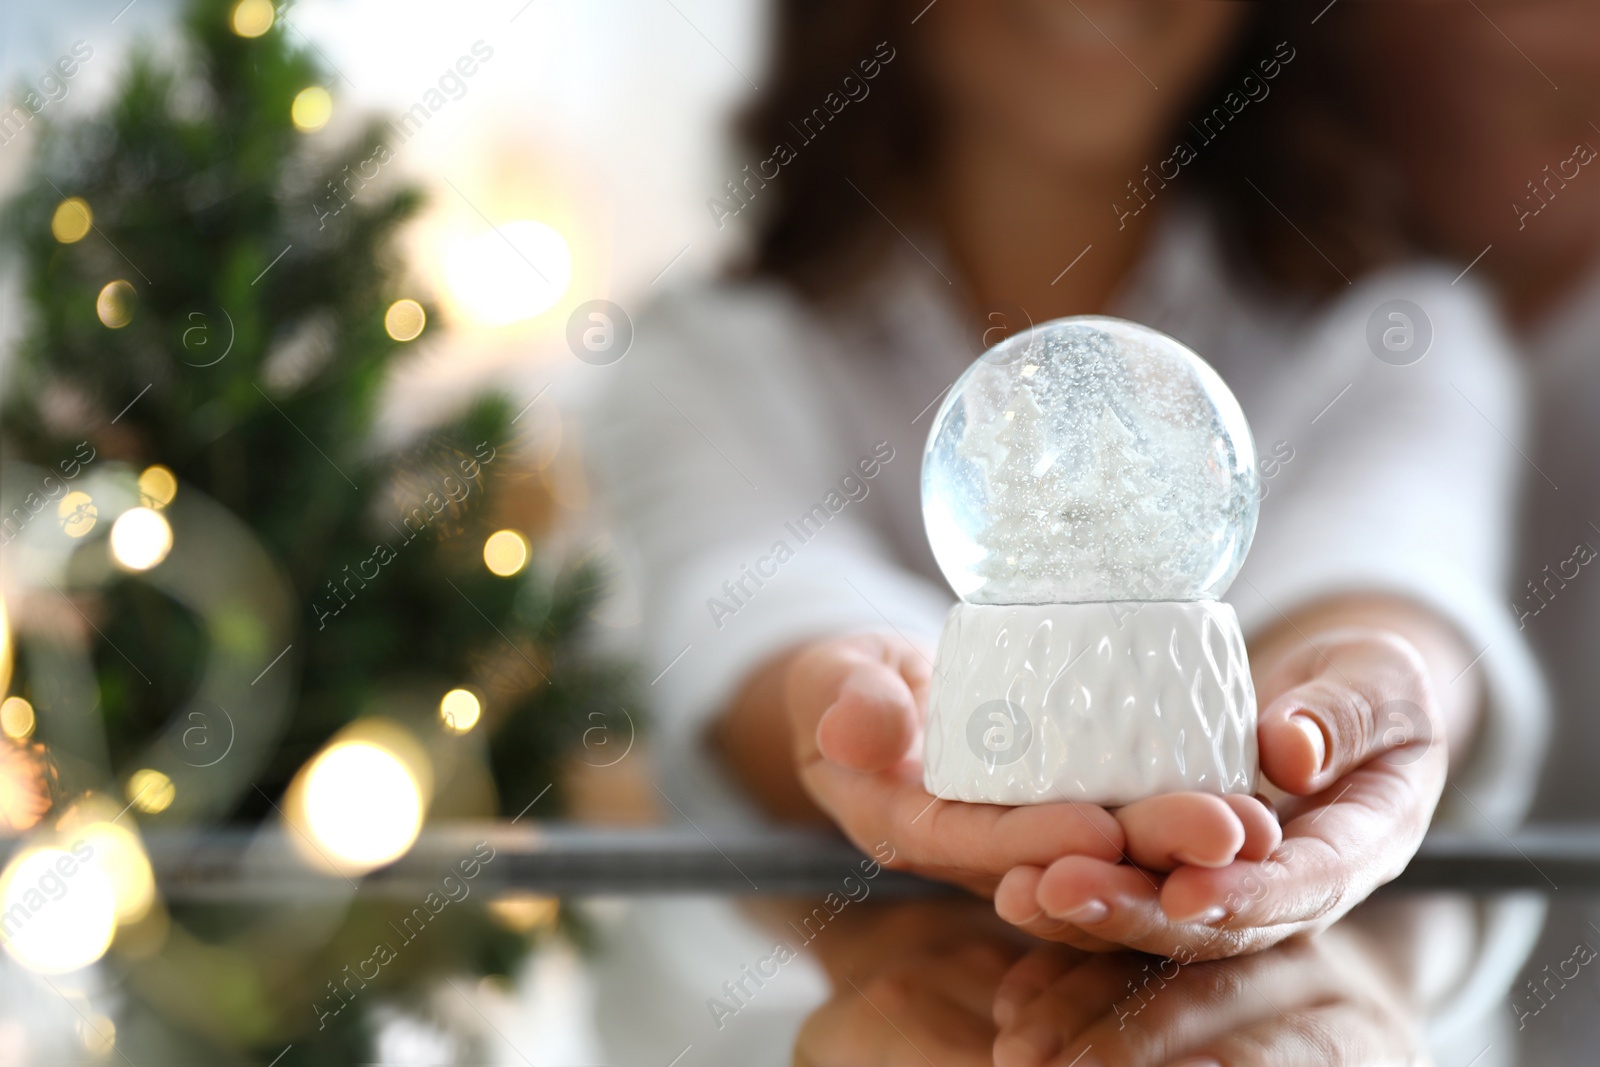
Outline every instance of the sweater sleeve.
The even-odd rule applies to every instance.
[[[835,429],[840,410],[811,361],[813,345],[826,343],[785,296],[769,290],[716,290],[664,303],[640,321],[637,336],[593,422],[591,447],[616,533],[634,550],[642,615],[638,653],[644,662],[655,726],[654,750],[662,792],[678,813],[692,820],[749,820],[753,812],[705,749],[705,728],[750,673],[771,656],[820,635],[871,630],[895,631],[931,650],[952,599],[947,592],[900,566],[864,514],[875,483],[889,466],[919,463],[883,441],[855,455]]]
[[[1521,818],[1532,798],[1547,729],[1548,710],[1542,678],[1504,595],[1518,483],[1540,476],[1524,454],[1524,395],[1513,349],[1491,313],[1488,297],[1433,270],[1419,269],[1376,276],[1360,283],[1328,312],[1302,357],[1307,375],[1287,381],[1281,403],[1300,408],[1283,437],[1293,459],[1268,470],[1256,542],[1230,595],[1248,632],[1273,624],[1295,605],[1329,594],[1359,590],[1395,592],[1427,604],[1453,623],[1471,646],[1487,683],[1487,711],[1474,749],[1440,805],[1441,823],[1505,830]],[[1382,344],[1383,329],[1408,329],[1413,330],[1411,350],[1393,353]]]

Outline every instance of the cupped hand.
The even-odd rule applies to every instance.
[[[1065,856],[1085,857],[1109,866],[1121,860],[1126,842],[1122,824],[1101,806],[1065,802],[1014,808],[931,798],[923,786],[921,755],[931,661],[919,647],[895,636],[868,634],[820,641],[799,652],[784,678],[784,697],[798,776],[810,797],[856,845],[888,865],[945,880],[989,897],[1002,877],[1019,866],[1040,869]],[[1209,835],[1230,842],[1232,831],[1226,827]]]
[[[999,915],[1034,935],[1089,949],[1124,946],[1186,960],[1211,959],[1264,949],[1295,933],[1325,928],[1402,870],[1418,848],[1441,795],[1447,772],[1446,741],[1427,668],[1410,643],[1386,631],[1346,629],[1322,634],[1270,666],[1256,684],[1263,710],[1258,728],[1261,769],[1267,779],[1290,796],[1277,804],[1283,822],[1281,845],[1253,805],[1228,797],[1244,828],[1237,857],[1221,864],[1197,863],[1174,847],[1173,814],[1151,807],[1163,797],[1122,808],[1117,814],[1131,864],[1079,852],[1041,865],[1021,864],[1005,875],[994,896]],[[1186,818],[1198,808],[1184,799]]]
[[[1416,1010],[1372,948],[1357,933],[1342,927],[1325,933],[1291,940],[1262,953],[1217,961],[1186,963],[1127,953],[1086,954],[1064,946],[1043,946],[1015,963],[994,996],[994,1017],[999,1030],[993,1050],[994,1067],[1056,1067],[1113,1064],[1137,1067],[1183,1064],[1187,1067],[1327,1067],[1427,1063]]]

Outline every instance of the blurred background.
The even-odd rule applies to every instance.
[[[770,5],[729,0],[485,0],[452,4],[366,0],[57,0],[0,7],[0,417],[4,417],[0,505],[0,845],[0,1064],[607,1063],[786,1062],[795,1031],[829,991],[820,968],[790,967],[758,999],[723,990],[773,949],[767,926],[734,919],[718,897],[662,902],[529,887],[527,857],[540,840],[582,853],[586,829],[644,831],[684,814],[658,784],[651,737],[654,686],[679,660],[640,640],[639,561],[591,476],[603,387],[655,300],[711,281],[753,252],[752,227],[719,214],[751,154],[736,146],[729,124],[769,78]],[[1427,258],[1498,287],[1519,339],[1553,352],[1529,390],[1562,417],[1496,438],[1523,455],[1529,518],[1498,605],[1523,626],[1555,689],[1556,769],[1527,785],[1542,819],[1600,818],[1590,767],[1600,736],[1591,683],[1600,616],[1593,587],[1554,598],[1543,572],[1589,565],[1571,542],[1600,545],[1594,336],[1600,183],[1578,151],[1546,152],[1576,135],[1600,146],[1595,20],[1577,4],[1466,3],[1445,6],[1509,45],[1506,69],[1432,78],[1416,22],[1368,29],[1362,63],[1414,72],[1467,115],[1509,99],[1497,77],[1553,89],[1562,107],[1498,113],[1502,132],[1537,114],[1526,144],[1474,143],[1470,124],[1385,129],[1387,161],[1413,176],[1348,174],[1350,218],[1404,217]],[[1505,938],[1493,1010],[1520,1021],[1508,990],[1591,935],[1587,910],[1533,948],[1543,911],[1530,909],[1532,935]],[[1302,219],[1325,190],[1298,181],[1260,131],[1236,139],[1277,202]],[[957,365],[1032,317],[1023,306],[976,292]],[[1332,209],[1312,232],[1341,263],[1383,264],[1391,250]],[[1562,1050],[1592,1037],[1572,996],[1538,1038]],[[1500,167],[1481,204],[1449,175]],[[1534,215],[1555,204],[1570,215],[1510,250]],[[704,861],[699,836],[639,840]],[[727,1039],[711,997],[744,1016]],[[1296,12],[1306,32],[1334,4]],[[1534,190],[1544,162],[1568,177]]]

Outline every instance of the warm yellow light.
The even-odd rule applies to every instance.
[[[132,284],[124,280],[119,279],[108,283],[99,292],[96,303],[96,312],[101,322],[109,328],[116,329],[124,327],[132,320],[134,291]]]
[[[72,491],[65,495],[59,503],[57,509],[58,518],[68,537],[81,538],[91,531],[97,522],[98,511],[89,494],[81,491]]]
[[[559,913],[559,903],[558,898],[518,892],[503,895],[489,902],[487,908],[489,915],[504,927],[520,933],[527,933],[539,928],[553,925]]]
[[[175,786],[169,776],[160,771],[152,769],[141,769],[131,774],[126,787],[126,794],[131,805],[142,812],[153,814],[163,811],[170,806],[175,797]]]
[[[101,1056],[111,1051],[115,1047],[116,1033],[115,1023],[108,1017],[103,1015],[81,1016],[77,1022],[78,1035],[87,1052],[93,1056]]]
[[[32,735],[36,727],[36,715],[31,703],[22,697],[14,695],[6,698],[0,705],[0,731],[13,740],[25,740]]]
[[[162,515],[150,508],[136,507],[125,512],[114,522],[110,536],[110,552],[118,564],[131,571],[144,571],[156,566],[166,557],[173,543],[173,536],[170,526]]]
[[[485,563],[488,569],[497,576],[508,577],[519,573],[527,563],[530,555],[530,547],[526,538],[516,530],[504,529],[491,534],[485,543],[483,553]]]
[[[295,127],[303,132],[313,132],[320,129],[327,124],[332,115],[333,105],[332,97],[327,90],[319,86],[311,86],[302,90],[296,95],[291,108],[291,118]]]
[[[0,692],[4,692],[10,686],[13,658],[12,640],[4,598],[0,595]]]
[[[337,742],[315,758],[305,777],[303,806],[307,828],[319,848],[330,854],[334,860],[359,867],[373,867],[397,859],[413,844],[421,828],[423,809],[421,790],[410,769],[393,751],[367,741]]]
[[[393,303],[387,310],[384,321],[386,331],[391,338],[400,342],[411,341],[421,334],[426,324],[426,315],[424,309],[417,301],[410,299],[402,299]]]
[[[271,0],[240,0],[232,12],[231,25],[234,32],[239,36],[247,39],[259,37],[270,29],[275,19],[275,11]]]
[[[472,691],[462,688],[455,688],[446,693],[440,701],[439,711],[440,717],[445,726],[457,733],[465,733],[471,730],[479,721],[482,709],[480,700]]]
[[[153,465],[143,470],[138,479],[138,487],[142,505],[155,509],[162,509],[174,499],[177,488],[176,479],[171,470],[163,465]]]
[[[152,869],[138,836],[124,826],[104,821],[82,822],[77,819],[66,819],[65,825],[73,828],[68,833],[92,850],[92,858],[85,864],[97,869],[110,887],[113,898],[115,920],[123,925],[137,922],[149,912],[155,900],[155,886]]]
[[[60,243],[71,244],[80,240],[88,234],[92,226],[92,210],[84,199],[77,197],[71,197],[62,201],[56,208],[52,216],[51,227],[52,234]]]
[[[551,227],[535,220],[518,220],[501,225],[497,229],[455,243],[445,252],[444,272],[454,301],[471,317],[487,325],[504,325],[534,317],[552,307],[565,293],[572,279],[572,256],[564,237]]]
[[[48,847],[24,850],[12,859],[0,876],[0,915],[5,916],[7,934],[0,943],[21,966],[40,974],[61,974],[79,970],[98,961],[109,947],[115,930],[117,909],[111,884],[93,858],[82,860],[82,845],[77,856],[61,848]]]

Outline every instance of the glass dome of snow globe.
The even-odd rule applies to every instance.
[[[933,553],[953,590],[974,605],[1218,600],[1236,576],[1253,539],[1258,513],[1259,485],[1252,434],[1235,397],[1212,368],[1185,345],[1149,327],[1108,317],[1070,317],[1035,326],[994,346],[958,379],[934,418],[921,472],[924,518]]]

